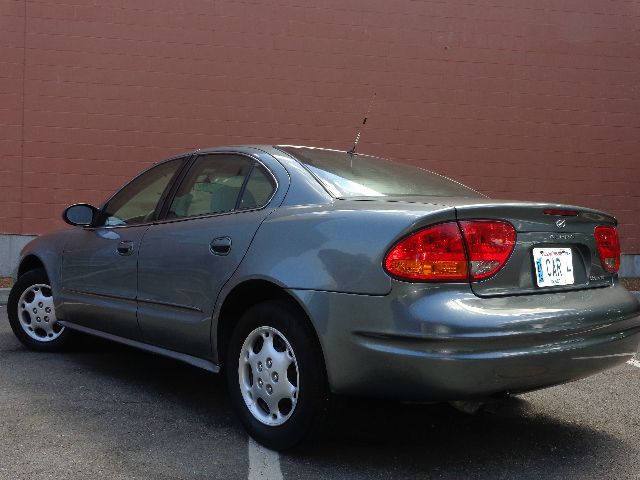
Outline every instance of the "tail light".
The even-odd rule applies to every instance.
[[[614,273],[618,271],[620,264],[620,246],[618,234],[616,228],[611,226],[597,226],[594,233],[597,248],[602,266],[606,272]]]
[[[493,275],[502,267],[509,257],[515,245],[516,232],[512,225],[506,222],[487,220],[449,222],[440,224],[418,231],[402,240],[391,249],[385,258],[384,265],[388,273],[399,278],[423,281],[460,281],[479,280]]]
[[[465,281],[468,277],[468,264],[465,249],[460,230],[456,222],[450,222],[441,224],[421,230],[404,239],[394,246],[385,259],[385,268],[392,275],[407,279],[439,281]]]
[[[516,235],[515,229],[510,223],[499,221],[461,221],[460,224],[468,250],[470,266],[471,280],[478,280],[486,278],[494,274],[504,265],[511,254],[515,245]]]

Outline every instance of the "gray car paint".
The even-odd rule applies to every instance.
[[[285,169],[277,162],[260,152],[253,152],[251,157],[267,165],[276,178],[278,188],[267,206],[263,208],[171,221],[158,222],[148,228],[142,240],[138,260],[138,318],[144,342],[172,350],[200,357],[211,356],[210,330],[212,314],[220,290],[239,265],[248,249],[260,224],[281,204],[288,190],[289,178]],[[228,238],[231,243],[230,253],[223,255],[212,254],[211,242],[218,238]]]
[[[447,400],[483,397],[500,392],[519,392],[548,386],[583,377],[625,361],[637,351],[640,328],[637,300],[621,286],[544,294],[489,298],[476,297],[468,286],[457,284],[425,285],[394,281],[391,295],[374,297],[307,290],[293,291],[294,295],[307,308],[321,339],[331,385],[335,393],[410,400]]]
[[[282,207],[272,214],[263,224],[256,235],[255,242],[261,248],[251,248],[237,275],[246,277],[257,274],[293,289],[309,289],[378,295],[388,294],[391,288],[391,280],[381,267],[384,255],[388,247],[398,236],[399,232],[419,227],[427,216],[434,222],[443,221],[455,215],[454,209],[437,205],[415,205],[405,208],[383,202],[374,205],[361,202],[335,201],[329,204],[321,205]],[[288,252],[283,256],[277,252]]]
[[[141,240],[149,225],[121,228],[72,229],[68,232],[63,249],[63,257],[60,276],[61,294],[61,304],[56,311],[67,321],[131,339],[140,339],[140,332],[136,316],[137,304],[136,297],[138,252]],[[133,250],[130,255],[120,255],[117,250],[119,244],[126,241],[132,242]]]
[[[559,208],[555,205],[445,198],[334,199],[296,160],[267,145],[203,150],[199,153],[233,151],[259,156],[279,180],[278,192],[263,213],[239,212],[232,214],[239,233],[257,229],[240,249],[247,251],[234,272],[236,258],[219,279],[198,265],[194,281],[189,282],[186,265],[180,272],[180,285],[172,291],[166,275],[159,272],[175,271],[177,263],[171,258],[185,258],[184,242],[172,242],[145,258],[145,270],[138,320],[148,324],[149,340],[157,343],[150,349],[177,357],[176,350],[193,357],[180,359],[196,364],[201,357],[210,366],[219,362],[216,338],[221,308],[228,295],[248,280],[261,279],[285,289],[308,314],[322,346],[331,387],[335,392],[427,400],[480,396],[507,390],[527,390],[579,378],[627,359],[637,349],[640,304],[609,275],[604,279],[609,288],[586,284],[580,290],[507,296],[509,286],[500,279],[484,292],[467,284],[427,284],[400,282],[389,277],[381,267],[385,253],[398,239],[420,227],[469,215],[494,218],[519,208],[523,211],[512,219],[524,235],[527,222],[539,225],[531,231],[544,232],[545,219],[532,213],[544,206]],[[60,233],[42,236],[23,249],[22,258],[33,255],[41,259],[49,273],[58,312],[72,329],[75,325],[66,317],[77,298],[60,295],[60,253],[69,238],[87,230],[77,227]],[[224,234],[217,227],[219,215],[198,220],[204,227],[210,223],[212,233],[199,241]],[[170,222],[168,237],[180,238],[180,228],[190,222]],[[108,296],[94,298],[93,309],[111,308]],[[584,215],[600,215],[603,223],[613,223],[612,216],[581,208]],[[155,245],[162,222],[153,222],[154,235],[146,240]],[[124,322],[130,313],[124,301],[121,307]],[[530,241],[528,245],[549,240],[542,237]],[[487,292],[501,297],[480,298]],[[86,276],[94,274],[87,265]],[[195,266],[196,259],[185,261]]]

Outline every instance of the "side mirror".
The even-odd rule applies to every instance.
[[[73,226],[82,226],[87,227],[92,225],[98,209],[91,205],[82,203],[78,203],[70,206],[64,210],[62,217],[65,222]]]

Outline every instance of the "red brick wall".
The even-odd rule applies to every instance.
[[[498,197],[576,203],[612,212],[621,220],[624,252],[640,252],[640,162],[640,2],[616,0],[483,0],[412,1],[404,0],[275,0],[260,2],[233,0],[103,0],[0,0],[0,232],[40,233],[60,226],[59,215],[65,205],[79,200],[98,203],[125,180],[151,162],[193,147],[248,142],[283,142],[349,149],[372,92],[378,93],[359,150],[426,166]]]
[[[19,2],[7,2],[0,0],[0,232],[17,233],[22,232],[21,217],[21,188],[23,116],[22,101],[24,70],[24,5]]]

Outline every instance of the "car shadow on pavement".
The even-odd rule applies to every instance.
[[[203,414],[215,412],[217,417],[221,414],[234,418],[229,405],[223,377],[169,358],[139,350],[95,337],[83,335],[81,343],[66,355],[78,362],[79,367],[97,376],[110,378],[122,385],[137,385],[153,395],[159,395],[181,405],[186,409]]]
[[[574,476],[579,472],[587,477],[600,471],[604,464],[612,465],[621,454],[620,441],[610,434],[538,410],[536,403],[528,401],[525,395],[492,402],[477,415],[465,414],[446,404],[405,404],[394,402],[341,399],[331,413],[325,427],[312,444],[281,455],[282,470],[296,477],[305,477],[301,472],[309,472],[311,477],[318,475],[333,477],[337,466],[358,472],[358,476],[377,477],[399,477],[423,475],[428,472],[442,478],[477,478],[516,477],[520,478]],[[219,418],[211,423],[212,428],[219,422],[220,413],[226,420],[225,425],[242,433],[241,426],[231,412],[223,378],[167,359],[92,338],[85,346],[87,357],[81,349],[76,353],[83,367],[98,375],[114,376],[120,383],[132,382],[170,397],[186,410],[204,418]]]
[[[349,400],[334,410],[326,426],[316,442],[284,455],[281,461],[283,471],[289,471],[297,465],[313,466],[313,478],[330,475],[331,471],[348,465],[357,467],[361,478],[407,478],[432,476],[438,478],[590,478],[601,478],[604,464],[614,464],[621,455],[620,440],[610,434],[602,432],[536,411],[535,405],[520,397],[510,397],[491,403],[476,415],[465,414],[446,404],[406,404],[379,401]]]

